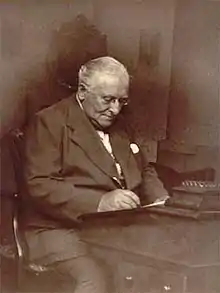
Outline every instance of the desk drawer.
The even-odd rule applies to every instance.
[[[128,262],[124,262],[119,264],[117,268],[117,273],[115,270],[115,284],[118,293],[178,293],[184,293],[184,277],[172,272],[159,270],[153,267],[149,267],[142,265],[135,264]]]

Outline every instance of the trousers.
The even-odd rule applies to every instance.
[[[108,293],[112,293],[112,291],[110,292],[106,280],[105,271],[100,266],[95,259],[87,256],[81,256],[76,258],[60,262],[56,266],[56,270],[60,273],[70,277],[70,279],[74,281],[74,285],[70,282],[68,287],[64,293]]]
[[[108,270],[104,262],[93,256],[88,245],[83,242],[76,230],[53,229],[49,230],[38,230],[30,230],[26,232],[26,239],[28,246],[28,253],[30,262],[46,266],[51,266],[60,274],[66,276],[70,280],[67,287],[63,293],[113,293],[112,285],[107,281],[108,277]]]

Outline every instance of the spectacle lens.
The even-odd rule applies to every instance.
[[[118,102],[120,105],[120,106],[124,106],[128,104],[128,98],[119,98],[108,96],[106,96],[102,98],[103,100],[106,104],[110,104],[114,102],[114,104],[117,100]]]

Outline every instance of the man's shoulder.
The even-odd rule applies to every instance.
[[[70,108],[70,107],[74,107],[74,101],[75,97],[73,94],[71,97],[65,98],[58,102],[48,107],[43,109],[36,113],[37,116],[41,118],[48,119],[59,119],[66,116]]]

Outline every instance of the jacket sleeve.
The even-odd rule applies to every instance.
[[[140,154],[142,173],[142,183],[141,190],[142,198],[145,203],[150,203],[160,199],[164,199],[168,197],[169,197],[169,195],[162,182],[159,178],[157,173],[153,166],[150,165],[143,151],[144,150],[141,150]]]
[[[66,221],[75,221],[80,214],[91,212],[96,212],[102,195],[95,190],[75,187],[74,185],[61,176],[62,144],[62,136],[63,128],[62,123],[59,118],[57,119],[49,119],[41,115],[37,114],[32,122],[26,131],[25,148],[25,160],[24,164],[28,195],[35,206],[40,212],[53,218]]]

